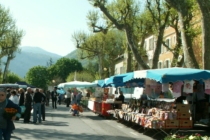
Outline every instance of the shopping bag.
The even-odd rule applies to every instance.
[[[31,114],[33,114],[33,108],[31,111]]]
[[[80,111],[78,112],[83,112],[83,109],[80,105],[78,109]]]
[[[25,106],[20,106],[21,110],[21,114],[24,114],[25,110],[26,110]]]

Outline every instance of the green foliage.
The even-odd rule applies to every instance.
[[[99,33],[91,34],[89,35],[83,32],[78,32],[73,35],[74,40],[77,42],[77,45],[80,50],[81,50],[79,54],[80,56],[80,58],[87,60],[97,60],[99,65],[97,70],[102,69],[105,67],[114,67],[112,63],[115,58],[119,55],[125,52],[124,44],[125,36],[124,37],[123,32],[115,30],[111,30],[105,34],[103,33]]]
[[[76,80],[77,81],[83,81],[92,82],[96,79],[95,78],[92,74],[87,71],[81,71],[83,72],[71,73],[70,73],[66,80],[68,82]]]
[[[34,66],[36,67],[32,67],[31,70],[30,68],[26,75],[26,81],[30,84],[40,88],[46,89],[47,85],[49,81],[49,77],[48,72],[46,67],[42,66]]]
[[[89,62],[85,68],[84,69],[90,73],[90,74],[94,76],[98,71],[98,64],[94,62]]]
[[[49,80],[54,80],[52,79],[56,76],[60,77],[63,81],[64,82],[69,74],[73,72],[78,71],[78,72],[83,70],[83,68],[81,64],[78,60],[74,59],[64,58],[64,57],[58,60],[57,61],[54,65],[52,65],[48,68],[49,76]]]
[[[170,135],[164,138],[164,140],[209,140],[210,138],[206,136],[201,136],[200,134],[188,135],[182,136],[174,134],[175,135]]]
[[[19,81],[23,81],[24,80],[17,75],[17,74],[10,72],[7,74],[6,82],[9,83],[15,83]]]

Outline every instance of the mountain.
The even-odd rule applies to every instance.
[[[78,49],[75,50],[66,55],[65,57],[71,59],[75,59],[79,61],[82,65],[84,67],[88,65],[89,60],[87,58],[85,59],[81,59],[79,53],[80,50]],[[96,61],[97,60],[93,59],[90,61],[95,63]]]
[[[10,71],[15,73],[19,75],[20,77],[24,78],[29,69],[35,66],[39,66],[37,65],[43,66],[47,66],[47,63],[51,57],[54,63],[59,59],[62,57],[62,56],[49,52],[38,47],[34,47],[24,46],[26,47],[21,47],[21,52],[16,54],[16,57],[10,62],[9,69]],[[6,62],[6,58],[5,56],[2,60],[2,62]]]

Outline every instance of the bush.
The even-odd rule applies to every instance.
[[[190,135],[189,136],[187,135],[183,136],[174,134],[172,135],[170,135],[164,138],[164,140],[210,140],[210,138],[206,136],[201,136],[200,134]]]

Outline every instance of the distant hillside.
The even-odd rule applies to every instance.
[[[25,46],[27,47],[21,47],[21,53],[17,53],[15,58],[11,61],[9,66],[9,70],[17,74],[21,77],[23,78],[25,76],[29,69],[35,66],[41,65],[42,66],[46,66],[48,61],[49,61],[51,57],[54,63],[59,59],[62,57],[62,56],[46,51],[38,47],[31,47]],[[2,61],[5,62],[6,60],[6,58],[3,58]]]
[[[79,55],[78,56],[79,52],[79,49],[77,49],[73,51],[65,56],[67,58],[71,59],[75,59],[79,61],[82,65],[84,67],[87,65],[89,60],[87,59],[81,59]]]

